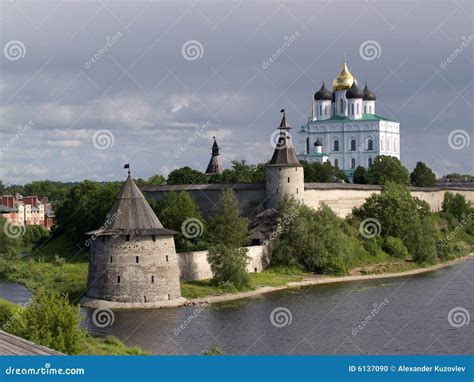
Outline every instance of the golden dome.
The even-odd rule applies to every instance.
[[[350,72],[348,68],[345,59],[344,61],[344,65],[339,75],[337,76],[333,82],[333,89],[334,91],[341,90],[347,90],[352,87],[351,86],[355,81],[357,85],[357,81]]]

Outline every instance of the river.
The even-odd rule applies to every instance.
[[[114,323],[104,328],[99,328],[92,323],[93,310],[83,310],[86,317],[85,324],[91,333],[115,335],[129,345],[136,345],[153,354],[197,354],[217,343],[226,354],[474,354],[474,325],[469,317],[474,315],[474,260],[469,260],[443,269],[415,276],[314,286],[287,290],[265,294],[252,298],[212,305],[150,310],[114,311]]]

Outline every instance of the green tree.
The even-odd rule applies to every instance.
[[[327,161],[322,164],[318,162],[310,163],[306,161],[299,161],[303,167],[304,171],[304,181],[307,182],[328,183],[335,182],[339,182],[342,180],[346,182],[350,182],[343,171],[336,167],[332,166],[331,162]]]
[[[237,198],[234,191],[232,189],[228,189],[223,191],[218,204],[217,212],[210,218],[209,225],[211,242],[214,244],[222,244],[234,248],[238,248],[246,244],[247,244],[249,232],[248,224],[248,220],[240,215],[240,210]]]
[[[355,169],[353,177],[353,183],[358,184],[369,184],[367,171],[363,166],[359,166]]]
[[[17,319],[13,320],[7,330],[11,333],[31,341],[67,354],[77,354],[80,350],[79,346],[81,341],[85,335],[85,331],[79,328],[81,318],[79,305],[71,305],[67,297],[56,294],[47,295],[44,291],[40,290],[33,299],[30,305],[24,309]]]
[[[195,202],[188,192],[182,192],[178,194],[174,192],[166,192],[156,207],[155,211],[161,222],[166,228],[174,230],[178,232],[175,236],[176,247],[178,251],[189,251],[206,248],[208,239],[207,224]]]
[[[167,179],[167,184],[202,184],[207,183],[207,178],[205,174],[204,174],[187,166],[171,171]]]
[[[210,177],[209,182],[212,183],[226,183],[230,184],[239,183],[257,183],[265,181],[265,173],[266,163],[260,163],[256,165],[250,164],[252,165],[247,164],[245,160],[239,161],[232,161],[232,168],[224,170],[222,174],[218,175],[214,175]]]
[[[207,257],[213,274],[214,281],[219,285],[225,287],[233,287],[238,290],[242,290],[248,288],[250,284],[250,280],[246,268],[249,258],[247,254],[248,250],[247,248],[235,248],[222,244],[216,244],[211,246]]]
[[[397,158],[389,156],[380,155],[375,158],[373,163],[368,170],[368,179],[370,184],[376,184],[383,185],[390,181],[398,183],[406,186],[410,185],[410,178],[408,170],[405,168]]]
[[[430,261],[434,261],[436,257],[436,248],[431,245],[431,239],[426,237],[433,234],[434,227],[432,222],[429,218],[431,214],[429,205],[425,202],[411,195],[407,187],[393,182],[389,182],[385,184],[381,193],[371,195],[360,208],[353,208],[353,215],[361,220],[363,225],[365,219],[375,219],[378,226],[377,233],[382,235],[385,239],[389,236],[402,239],[411,256],[416,260],[421,262]],[[423,248],[419,243],[425,243]]]
[[[234,191],[230,188],[222,192],[219,202],[219,208],[215,214],[210,218],[210,237],[212,245],[209,249],[208,258],[215,282],[219,284],[232,286],[240,290],[249,286],[249,278],[246,267],[248,261],[247,248],[240,248],[247,243],[249,233],[248,220],[240,215],[238,201]]]
[[[0,216],[0,258],[9,259],[17,256],[19,253],[21,245],[21,236],[17,238],[17,237],[10,235],[6,233],[10,231],[5,225],[9,224],[6,219]],[[17,232],[15,227],[14,233]]]
[[[72,242],[80,245],[84,244],[85,238],[84,233],[98,228],[104,223],[106,216],[113,204],[123,184],[122,182],[112,182],[103,184],[87,180],[85,180],[72,187],[68,192],[64,199],[59,202],[55,211],[57,228],[55,234],[65,233]]]
[[[147,183],[147,185],[162,185],[166,183],[166,179],[161,175],[157,174],[148,178]]]
[[[436,176],[433,171],[422,162],[417,162],[417,163],[413,171],[410,175],[410,178],[412,186],[423,187],[433,187],[436,183]]]
[[[0,195],[4,195],[6,190],[5,186],[3,184],[2,180],[0,180]]]
[[[297,203],[294,199],[284,198],[278,209],[280,218],[288,221],[288,217],[293,217],[287,224],[283,224],[281,233],[275,244],[272,256],[272,265],[298,266],[312,272],[343,274],[348,271],[349,258],[353,255],[351,248],[351,242],[342,227],[344,221],[337,217],[331,209],[323,204],[317,211],[305,205]]]
[[[445,192],[442,204],[442,209],[443,211],[451,214],[460,220],[463,216],[467,216],[470,209],[470,202],[466,200],[464,196],[458,193],[454,194],[450,192]]]

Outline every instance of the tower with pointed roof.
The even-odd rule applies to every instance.
[[[279,128],[279,133],[278,138],[273,155],[266,169],[266,208],[276,208],[283,196],[287,195],[291,196],[300,201],[304,201],[304,172],[291,141],[291,136],[289,132],[291,128],[287,123],[285,111],[282,110],[283,115]]]
[[[110,211],[102,227],[94,231],[89,232],[90,237],[89,241],[91,249],[89,267],[87,295],[88,299],[131,304],[152,303],[180,299],[179,269],[174,240],[175,231],[164,228],[141,192],[133,180],[130,171],[125,183]]]
[[[362,91],[357,80],[350,70],[345,59],[342,69],[333,82],[332,92],[326,88],[324,81],[322,86],[314,95],[315,109],[305,125],[301,127],[299,133],[301,145],[304,149],[298,154],[298,158],[305,161],[322,163],[328,160],[335,166],[343,170],[351,181],[355,169],[359,166],[369,168],[378,155],[392,156],[400,159],[400,125],[397,121],[375,114],[376,95],[368,88],[367,81]]]
[[[205,172],[206,175],[209,176],[215,175],[222,174],[223,170],[223,166],[220,160],[219,155],[219,148],[215,137],[213,137],[214,140],[213,145],[211,149],[212,150],[211,157],[210,161]]]

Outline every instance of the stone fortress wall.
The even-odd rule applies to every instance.
[[[147,198],[152,198],[159,201],[165,192],[172,191],[186,191],[190,193],[205,216],[210,216],[215,210],[222,190],[232,187],[235,191],[241,207],[242,214],[249,217],[253,217],[265,209],[266,199],[266,191],[264,182],[254,184],[235,184],[176,185],[146,186],[142,188]],[[317,209],[321,203],[327,204],[339,217],[346,217],[354,207],[359,207],[371,194],[380,192],[381,187],[374,185],[365,185],[342,183],[305,183],[303,201],[307,205]],[[425,201],[430,205],[433,212],[440,211],[444,193],[448,191],[464,195],[474,205],[474,186],[438,186],[425,188],[411,187],[411,193]]]

